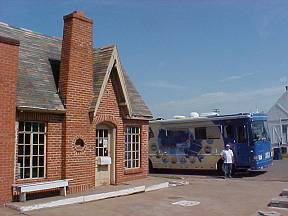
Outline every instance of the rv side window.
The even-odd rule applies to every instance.
[[[216,126],[211,126],[213,127],[207,127],[207,139],[220,139],[220,133],[221,135],[220,128]]]
[[[206,128],[204,127],[198,127],[200,128],[195,128],[195,139],[207,139]]]
[[[224,137],[230,139],[234,139],[234,137],[233,126],[231,125],[227,125],[226,127],[225,125],[224,133]]]
[[[246,142],[246,138],[245,127],[244,125],[241,125],[237,127],[237,143],[244,143]]]

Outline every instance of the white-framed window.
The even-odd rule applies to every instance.
[[[18,178],[21,179],[37,178],[41,178],[45,177],[45,157],[46,131],[46,127],[45,123],[39,122],[25,122],[21,121],[18,122],[17,147],[17,152],[18,174]]]
[[[130,168],[139,168],[140,166],[140,146],[141,140],[140,142],[141,133],[140,128],[135,126],[130,126],[125,128],[125,168],[129,169]]]

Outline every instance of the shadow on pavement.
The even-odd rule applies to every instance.
[[[182,176],[200,176],[214,178],[223,178],[223,174],[220,174],[216,171],[212,170],[188,170],[170,169],[156,169],[149,173],[158,175],[157,174],[162,175],[160,174],[167,175],[174,175],[174,177],[180,176],[179,177],[179,178]],[[261,170],[263,171],[236,171],[233,176],[233,178],[246,178],[259,176],[264,174],[268,171],[265,171]]]

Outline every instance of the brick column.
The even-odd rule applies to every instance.
[[[76,11],[68,15],[64,16],[64,26],[62,48],[59,87],[60,91],[60,95],[67,110],[63,126],[63,153],[64,158],[63,171],[64,178],[72,178],[70,191],[74,192],[88,189],[95,185],[95,156],[94,152],[95,146],[95,132],[89,118],[89,110],[93,96],[93,55],[92,32],[92,21],[81,12]],[[78,138],[84,141],[84,147],[75,145]]]
[[[0,107],[0,205],[12,200],[12,186],[14,178],[14,166],[15,144],[15,132],[16,110],[16,92],[17,76],[19,53],[19,42],[15,40],[2,37],[0,37],[0,96],[1,100]]]

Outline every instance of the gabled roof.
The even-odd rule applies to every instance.
[[[115,68],[121,85],[120,86],[124,99],[123,104],[127,109],[131,118],[135,117],[139,118],[144,117],[151,118],[152,114],[141,97],[125,71],[123,69],[118,52],[117,47],[114,45],[109,46],[94,50],[94,97],[93,101],[91,105],[91,110],[94,110],[95,114],[96,114],[98,108],[104,91],[109,78],[111,74],[113,68]]]
[[[283,119],[288,119],[288,91],[285,91],[277,101],[271,108],[268,112],[268,121],[274,121],[279,123],[280,119],[285,120]]]
[[[0,36],[11,38],[20,41],[20,50],[17,89],[17,109],[34,109],[38,111],[55,112],[66,112],[58,93],[58,85],[62,40],[26,30],[10,26],[4,23],[0,23]],[[133,84],[126,73],[124,72],[121,64],[116,46],[112,45],[94,50],[94,67],[93,80],[94,98],[91,105],[91,110],[97,111],[100,101],[108,79],[111,73],[112,68],[115,67],[121,84],[121,90],[125,99],[125,105],[129,113],[129,118],[152,118],[151,113]]]

